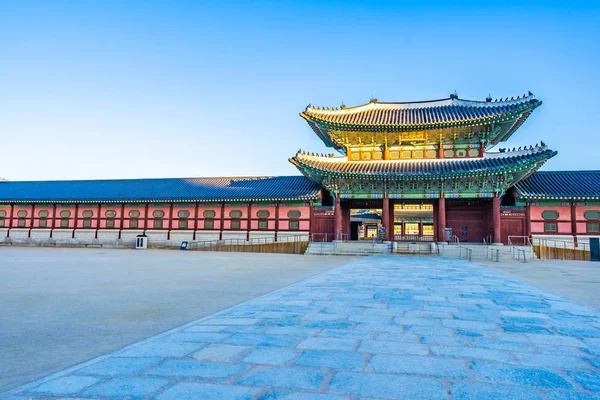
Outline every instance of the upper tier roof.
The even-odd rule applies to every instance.
[[[593,171],[545,171],[537,172],[515,185],[517,192],[524,198],[529,200],[544,199],[571,200],[600,199],[600,170]]]
[[[148,201],[183,202],[240,201],[273,201],[318,199],[322,187],[303,176],[281,176],[277,177],[208,178],[129,179],[123,180],[86,180],[64,181],[7,181],[0,183],[0,202],[124,202],[144,202]]]
[[[460,99],[454,95],[449,98],[431,101],[396,103],[372,101],[366,104],[354,107],[335,109],[318,108],[310,105],[300,114],[325,143],[330,147],[341,148],[340,144],[335,142],[328,133],[330,130],[339,131],[380,131],[391,132],[418,131],[447,128],[489,125],[495,123],[506,124],[507,127],[496,140],[492,140],[491,144],[505,140],[522,124],[532,111],[542,103],[532,93],[514,99],[477,101]]]
[[[428,178],[457,175],[476,175],[483,172],[490,173],[496,173],[504,171],[515,171],[529,168],[528,164],[541,164],[558,153],[550,149],[545,145],[539,145],[534,147],[516,150],[491,153],[485,153],[483,158],[437,159],[387,160],[349,162],[347,157],[334,157],[316,156],[299,153],[289,160],[303,172],[312,176],[327,175],[338,177],[365,178],[410,179]]]

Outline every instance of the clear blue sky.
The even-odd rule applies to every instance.
[[[0,175],[11,180],[264,175],[298,174],[297,170],[286,160],[300,148],[317,152],[329,152],[298,114],[309,103],[322,106],[356,105],[366,103],[372,95],[382,101],[411,101],[444,98],[456,90],[461,98],[474,99],[514,97],[532,90],[544,103],[505,146],[531,145],[542,140],[560,153],[544,169],[600,169],[600,126],[597,118],[600,93],[600,2],[564,1],[282,1],[42,1],[8,0],[0,2]]]

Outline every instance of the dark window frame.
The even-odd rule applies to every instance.
[[[599,221],[595,221],[593,222],[588,222],[586,225],[586,231],[587,233],[596,234],[600,234],[600,223]],[[592,230],[591,231],[590,226],[594,226],[598,228],[596,230]]]
[[[549,220],[544,222],[544,232],[547,233],[558,233],[558,222],[557,224],[556,220]],[[549,229],[549,226],[554,226],[555,230]]]

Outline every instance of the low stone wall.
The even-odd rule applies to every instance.
[[[51,229],[41,228],[37,229],[19,228],[1,228],[0,233],[0,244],[50,246],[99,246],[119,248],[134,248],[136,236],[145,234],[148,238],[148,248],[178,248],[183,241],[213,241],[223,239],[247,240],[247,231],[223,231],[221,235],[220,231],[202,231],[184,230],[180,231],[154,230],[133,230],[103,229],[99,230],[93,229]],[[275,241],[275,231],[250,231],[250,239],[265,239]],[[279,241],[287,241],[296,236],[308,237],[308,232],[301,231],[297,232],[278,232]]]

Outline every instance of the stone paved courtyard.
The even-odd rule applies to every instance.
[[[2,397],[11,399],[80,398],[234,399],[310,399],[323,400],[346,399],[600,399],[600,313],[596,310],[462,260],[431,258],[370,257],[358,260],[267,295],[249,301],[163,334],[22,387]]]

